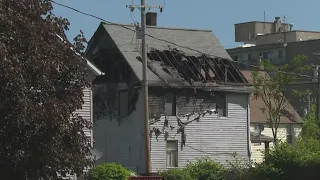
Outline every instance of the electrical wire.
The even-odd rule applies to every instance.
[[[53,0],[50,1],[55,4],[72,10],[84,15],[92,17],[100,20],[108,24],[113,25],[119,26],[123,28],[131,31],[136,32],[136,30],[130,28],[125,25],[108,21],[100,17],[84,12],[74,8],[57,2]],[[208,54],[192,48],[185,46],[180,45],[178,44],[164,39],[158,38],[154,36],[149,34],[144,34],[147,36],[154,39],[171,44],[176,46],[182,48],[194,51],[204,55],[206,55],[210,57],[215,57],[219,58],[220,57],[213,54]],[[273,70],[276,72],[280,72],[285,73],[289,75],[296,75],[302,77],[314,78],[314,77],[302,74],[292,72],[288,72],[279,70]],[[259,70],[264,71],[260,66],[256,66],[251,64],[249,64],[242,62],[238,62],[231,59],[225,59],[227,60],[236,63],[246,65],[251,67],[256,68]]]

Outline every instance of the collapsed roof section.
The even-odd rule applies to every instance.
[[[247,83],[246,79],[245,79],[238,68],[235,63],[227,59],[217,58],[213,58],[204,54],[188,54],[176,48],[171,48],[167,50],[159,50],[152,48],[147,54],[150,61],[151,59],[150,63],[155,62],[159,62],[163,70],[164,71],[171,76],[186,81],[192,85],[194,82],[203,83]]]

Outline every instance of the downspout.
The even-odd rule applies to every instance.
[[[247,114],[247,141],[248,155],[250,161],[251,159],[251,145],[250,130],[250,94],[249,92],[248,99]]]

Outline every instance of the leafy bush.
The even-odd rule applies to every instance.
[[[283,174],[282,170],[272,166],[271,164],[263,163],[259,164],[255,164],[255,167],[250,169],[250,174],[251,180],[282,180],[283,178]]]
[[[232,161],[228,161],[226,177],[226,179],[231,180],[246,180],[250,179],[251,175],[252,164],[250,160],[241,158],[235,152],[232,157]]]
[[[114,163],[105,163],[107,164],[100,165],[90,170],[89,175],[89,180],[127,180],[129,176],[133,173],[122,166],[118,164]]]
[[[193,179],[189,174],[189,173],[182,169],[170,169],[170,170],[162,172],[160,174],[163,178],[163,180],[193,180]]]
[[[197,161],[198,162],[188,164],[186,168],[187,172],[189,172],[190,176],[195,180],[223,180],[225,175],[226,170],[224,168],[222,165],[213,161],[208,158],[202,158]]]

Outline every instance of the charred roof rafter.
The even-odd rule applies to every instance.
[[[150,60],[160,61],[163,71],[164,71],[172,76],[176,76],[176,78],[183,78],[193,86],[193,82],[210,83],[247,83],[237,66],[231,61],[227,59],[215,58],[208,56],[204,54],[196,55],[186,55],[184,51],[180,51],[175,48],[168,50],[158,50],[152,48],[152,50],[148,52],[148,56]]]

